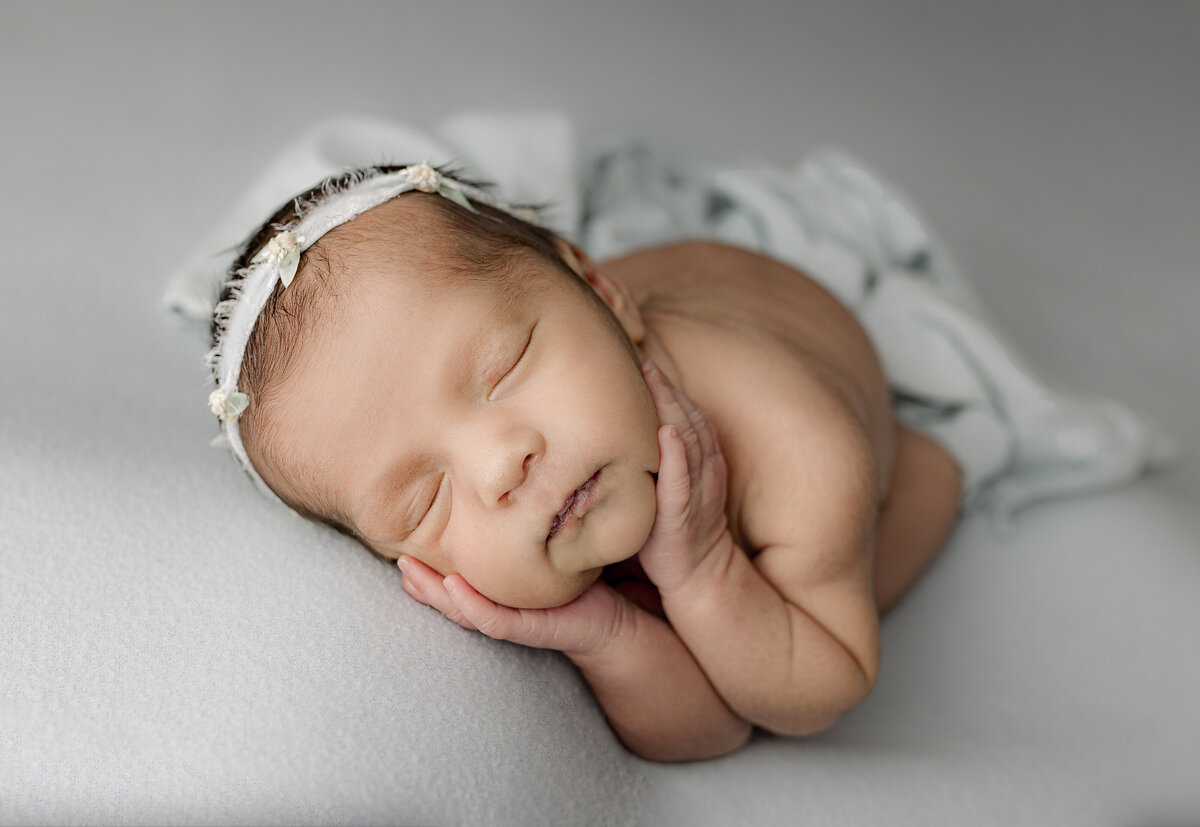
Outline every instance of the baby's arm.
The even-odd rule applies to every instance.
[[[663,443],[659,483],[659,503],[654,531],[638,559],[659,590],[669,621],[723,699],[742,718],[780,734],[809,734],[825,729],[868,694],[874,683],[878,660],[878,627],[871,580],[870,546],[875,516],[874,463],[863,433],[848,419],[831,415],[821,420],[821,452],[805,458],[805,483],[775,478],[751,492],[746,509],[762,535],[793,539],[764,546],[753,562],[733,541],[716,501],[724,502],[724,464],[713,426],[704,412],[655,370],[647,376],[662,422],[676,425],[681,438]],[[788,450],[778,445],[779,462],[786,463]]]
[[[749,721],[781,734],[806,734],[824,729],[870,692],[878,661],[877,626],[867,551],[874,516],[856,490],[854,458],[835,451],[811,470],[826,471],[821,492],[802,506],[793,499],[795,492],[762,493],[760,507],[778,512],[785,523],[806,517],[817,526],[818,549],[777,544],[763,549],[754,564],[733,542],[725,519],[726,466],[707,416],[653,368],[646,376],[664,425],[659,434],[662,463],[657,484],[658,506],[651,534],[638,559],[660,592],[669,624],[633,604],[599,581],[572,603],[551,609],[525,610],[498,605],[479,594],[458,574],[445,578],[412,558],[400,558],[406,591],[465,627],[526,645],[563,651],[582,670],[617,735],[632,752],[653,760],[672,761],[712,757],[737,749],[750,735]]]
[[[405,588],[411,596],[433,607],[464,627],[525,645],[561,650],[580,668],[619,739],[634,753],[653,761],[676,761],[709,758],[735,750],[747,740],[752,727],[729,710],[682,642],[667,623],[624,598],[600,580],[569,605],[548,609],[515,609],[494,603],[474,590],[460,575],[443,576],[413,558],[401,557]]]

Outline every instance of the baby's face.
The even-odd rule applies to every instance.
[[[636,555],[648,535],[655,515],[654,477],[659,461],[656,411],[626,337],[581,289],[546,261],[531,255],[518,265],[522,296],[497,278],[474,283],[429,278],[416,263],[385,251],[367,255],[357,248],[354,266],[372,271],[339,299],[333,323],[322,322],[302,346],[300,366],[283,381],[269,418],[296,468],[318,469],[318,488],[339,503],[352,528],[374,549],[391,559],[408,553],[445,575],[459,573],[483,595],[510,606],[537,608],[568,603],[596,580],[604,566]],[[266,469],[271,484],[288,488],[288,469]]]

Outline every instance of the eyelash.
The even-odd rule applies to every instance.
[[[425,520],[433,510],[441,494],[442,489],[446,483],[446,476],[443,474],[433,495],[428,506],[417,524],[419,527]]]
[[[508,376],[514,372],[517,367],[523,360],[529,351],[537,325],[536,322],[529,332],[527,340],[522,350],[516,359],[506,372],[502,375],[493,388],[493,392],[503,383]]]

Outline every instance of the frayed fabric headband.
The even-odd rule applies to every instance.
[[[409,191],[436,193],[475,213],[471,199],[527,220],[535,218],[529,211],[514,208],[491,197],[487,192],[447,176],[425,163],[393,172],[368,171],[351,177],[345,183],[329,186],[312,204],[303,206],[301,218],[279,231],[254,255],[248,266],[236,275],[231,296],[217,305],[213,312],[217,330],[216,343],[206,358],[218,386],[209,394],[209,407],[221,422],[222,432],[216,442],[225,442],[241,466],[268,498],[279,500],[251,464],[241,439],[237,419],[253,401],[237,386],[249,337],[277,282],[289,286],[297,271],[300,255],[326,233],[366,211]]]

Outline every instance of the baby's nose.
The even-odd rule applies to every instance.
[[[530,429],[517,429],[502,435],[493,443],[487,459],[482,468],[481,493],[487,503],[505,505],[513,501],[535,467],[545,447],[536,432]]]
[[[515,484],[511,485],[497,500],[502,503],[513,501],[514,493],[524,484],[529,475],[530,469],[535,459],[535,455],[531,453],[525,456],[521,464],[520,474],[515,477]]]

